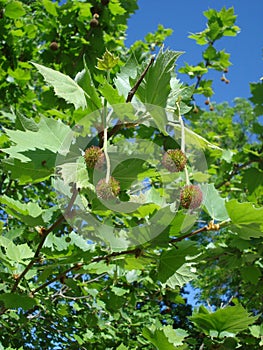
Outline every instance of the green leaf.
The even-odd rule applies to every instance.
[[[29,158],[25,155],[27,151],[32,150],[36,151],[35,157],[37,157],[37,150],[49,150],[56,154],[60,152],[67,152],[66,146],[62,147],[65,139],[71,132],[70,128],[59,120],[57,120],[50,118],[46,118],[42,117],[40,121],[37,125],[38,129],[36,132],[28,130],[26,132],[18,130],[14,130],[4,129],[6,133],[12,142],[16,144],[16,145],[3,149],[4,152],[9,154],[12,157],[21,160],[22,162],[26,162],[31,161],[31,156],[33,153],[28,152]],[[41,169],[42,165],[38,167]],[[71,145],[67,145],[68,147]]]
[[[107,50],[106,51],[103,55],[102,59],[97,58],[98,64],[97,62],[97,67],[99,70],[108,71],[115,67],[118,64],[119,58],[115,56]]]
[[[36,300],[28,296],[15,293],[4,293],[0,295],[0,301],[3,301],[6,308],[14,309],[15,308],[21,308],[26,309],[24,310],[30,309],[36,305]]]
[[[8,213],[13,216],[17,218],[26,224],[30,226],[44,225],[44,221],[42,217],[43,211],[38,205],[39,204],[31,202],[27,203],[22,203],[9,197],[5,195],[0,198],[0,203],[6,205],[5,210]]]
[[[125,14],[126,10],[120,5],[120,1],[118,0],[111,0],[108,5],[109,7],[110,12],[115,16],[121,15]]]
[[[207,60],[214,60],[216,57],[217,53],[216,49],[212,46],[208,46],[208,47],[203,53],[203,58]]]
[[[249,192],[249,193],[253,193],[258,187],[263,185],[263,171],[259,169],[255,168],[249,168],[244,171],[244,173],[242,181],[242,185],[245,185]]]
[[[219,147],[213,144],[207,140],[190,129],[186,127],[184,128],[185,132],[185,139],[186,145],[190,146],[194,146],[198,149],[203,149],[203,150],[208,148],[221,150]],[[180,137],[181,133],[181,127],[178,125],[174,125],[174,129],[176,134],[176,136]]]
[[[261,272],[259,268],[255,266],[245,266],[240,269],[241,275],[244,281],[248,282],[249,283],[253,283],[251,284],[257,285],[261,276]]]
[[[260,79],[262,80],[258,83],[250,83],[250,90],[252,95],[253,96],[249,98],[251,102],[255,105],[254,111],[257,117],[258,116],[263,115],[263,79]]]
[[[219,194],[219,192],[215,189],[214,184],[206,184],[204,185],[200,185],[202,191],[204,195],[204,197],[202,203],[205,208],[207,212],[213,220],[222,221],[227,220],[229,217],[225,206],[226,200],[222,198]]]
[[[127,159],[118,164],[114,169],[112,173],[112,176],[116,178],[120,183],[121,188],[122,190],[127,189],[129,189],[132,183],[136,180],[137,180],[138,175],[144,170],[143,166],[145,162],[143,159],[139,159],[137,158],[135,159]]]
[[[258,319],[258,316],[254,317],[249,314],[240,304],[236,306],[230,306],[223,308],[211,313],[203,306],[199,308],[199,310],[194,312],[189,318],[201,331],[208,335],[212,332],[217,337],[224,337],[224,332],[230,333],[235,335],[244,330]]]
[[[54,174],[54,168],[57,155],[49,150],[38,150],[34,151],[24,152],[24,155],[32,160],[25,163],[18,159],[8,158],[3,161],[3,168],[7,171],[11,171],[11,178],[18,180],[19,184],[22,185],[30,183],[37,183],[45,180],[49,178]]]
[[[24,10],[23,4],[19,1],[11,1],[6,5],[5,10],[5,16],[13,19],[17,19],[20,17],[24,16],[26,13],[25,8]]]
[[[208,40],[207,40],[205,31],[198,33],[193,33],[188,36],[188,38],[192,39],[196,41],[196,44],[201,45],[206,45],[208,42]]]
[[[6,254],[8,258],[12,261],[20,263],[25,263],[24,260],[26,260],[30,259],[34,256],[34,252],[31,249],[27,244],[16,245],[11,241],[10,241],[6,248]]]
[[[170,93],[171,89],[170,82],[172,74],[175,64],[175,62],[182,53],[182,52],[167,50],[165,52],[161,49],[158,54],[155,61],[148,71],[144,79],[139,87],[137,91],[137,95],[142,102],[162,107],[166,107],[168,97]]]
[[[194,242],[188,241],[184,241],[177,244],[177,248],[172,249],[165,251],[161,254],[159,263],[158,272],[158,278],[161,282],[165,282],[186,262],[191,258],[195,258],[198,253],[197,247]]]
[[[190,263],[186,263],[179,267],[179,268],[172,276],[168,278],[169,279],[165,282],[165,286],[169,286],[170,288],[174,289],[178,286],[181,288],[191,281],[197,278],[196,268]]]
[[[170,224],[169,229],[170,227],[170,236],[178,236],[181,234],[179,233],[184,233],[188,231],[188,230],[192,228],[197,219],[196,215],[186,214],[182,211],[178,211],[171,223]]]
[[[101,100],[98,95],[98,93],[94,85],[90,72],[88,68],[85,59],[84,62],[84,69],[76,75],[75,80],[78,84],[87,93],[89,97],[86,96],[87,100],[88,107],[90,107],[91,111],[94,111],[99,109],[102,108],[102,104]]]
[[[131,55],[126,62],[124,66],[121,67],[120,72],[118,72],[115,79],[114,78],[114,83],[119,93],[119,94],[123,95],[126,99],[130,90],[131,90],[130,79],[130,77],[133,81],[135,78],[136,80],[138,63],[135,57],[136,56]]]
[[[116,350],[128,350],[128,349],[123,343],[119,345]]]
[[[232,228],[238,233],[240,238],[247,239],[247,241],[251,237],[263,237],[263,208],[255,208],[252,203],[248,202],[243,203],[239,203],[236,199],[234,199],[226,203],[226,208],[233,225]]]
[[[188,336],[187,332],[181,329],[173,329],[171,325],[167,326],[161,327],[157,329],[143,328],[142,335],[148,340],[159,350],[172,350],[179,349],[178,346],[183,345],[183,342],[184,338]],[[187,345],[186,347],[182,346],[184,347],[180,347],[180,349],[187,349]]]
[[[111,288],[112,292],[118,296],[122,296],[129,292],[127,289],[117,287],[113,286]]]
[[[75,162],[70,163],[66,163],[58,166],[58,170],[57,173],[62,177],[64,184],[68,185],[73,182],[76,183],[77,187],[81,189],[83,188],[87,188],[93,191],[94,191],[95,187],[94,186],[90,181],[89,176],[86,165],[83,158],[81,158]]]
[[[57,10],[56,7],[57,7],[55,3],[49,0],[42,0],[43,2],[43,4],[47,12],[52,15],[56,17],[57,16],[58,16]]]
[[[18,112],[17,111],[16,124],[16,129],[24,131],[28,130],[32,131],[37,132],[39,128],[38,127],[37,123],[31,118],[27,118],[22,114]]]
[[[56,95],[62,98],[69,103],[72,103],[75,107],[75,109],[81,108],[85,109],[87,107],[86,94],[84,90],[72,79],[68,76],[60,72],[56,71],[52,69],[36,63],[32,62],[32,63],[44,77],[45,81],[53,87]]]
[[[250,331],[253,336],[257,338],[262,338],[263,334],[263,323],[260,324],[262,325],[254,325],[250,327],[249,328]]]
[[[117,90],[112,87],[107,81],[105,81],[102,86],[99,87],[99,90],[101,93],[106,99],[110,105],[113,105],[121,103],[125,103],[125,99],[121,94],[121,96],[119,95]]]

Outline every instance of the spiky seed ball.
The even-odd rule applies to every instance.
[[[181,190],[180,195],[180,199],[182,207],[188,209],[195,209],[199,207],[201,205],[203,197],[202,192],[199,186],[193,185],[187,185]]]
[[[93,169],[96,167],[97,168],[101,168],[104,162],[104,154],[100,147],[94,146],[88,147],[85,151],[84,157],[87,167]]]
[[[171,149],[164,153],[162,162],[163,166],[171,172],[179,172],[183,170],[186,164],[187,160],[186,155],[179,149]]]
[[[56,51],[58,50],[59,46],[57,42],[56,41],[52,41],[54,42],[51,42],[49,47],[50,47],[51,50]]]
[[[108,200],[116,198],[120,191],[120,188],[119,183],[114,177],[110,177],[108,184],[106,181],[106,178],[99,180],[96,186],[96,191],[99,198],[103,199]]]

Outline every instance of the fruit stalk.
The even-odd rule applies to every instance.
[[[180,101],[177,101],[176,104],[178,111],[178,116],[181,127],[181,150],[185,155],[185,128],[183,119],[181,115],[180,106]],[[189,185],[190,183],[188,171],[186,164],[184,168],[186,179],[186,184]]]

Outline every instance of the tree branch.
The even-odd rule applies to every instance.
[[[74,184],[72,196],[66,209],[64,214],[60,215],[56,221],[47,229],[43,228],[41,228],[40,233],[42,236],[40,241],[35,252],[34,256],[27,265],[23,271],[17,278],[11,290],[12,294],[13,293],[17,290],[19,284],[24,277],[34,264],[39,258],[39,256],[40,252],[49,233],[53,231],[56,228],[65,220],[65,216],[70,212],[75,201],[78,193],[78,191],[75,184]],[[1,315],[6,311],[8,310],[5,307],[0,310],[0,315]]]
[[[142,73],[139,78],[135,84],[129,92],[127,97],[126,99],[126,103],[132,102],[131,101],[132,99],[138,89],[140,85],[147,73],[149,69],[153,63],[155,58],[152,56],[150,61],[145,69]],[[117,121],[116,125],[108,131],[108,139],[112,136],[116,134],[122,127],[130,127],[135,126],[139,123],[130,123],[124,124],[119,121]],[[103,145],[103,132],[100,132],[99,135],[99,140],[100,138],[99,145],[101,148]]]
[[[140,85],[147,73],[149,69],[153,63],[155,58],[152,56],[150,61],[145,69],[142,73],[141,75],[135,84],[129,92],[127,97],[126,102],[127,103],[131,102],[132,99],[138,89]]]
[[[227,183],[229,181],[236,175],[237,175],[239,171],[251,164],[255,162],[259,162],[261,160],[248,160],[248,161],[242,164],[236,165],[238,164],[234,165],[234,166],[233,170],[229,173],[226,179],[219,183],[220,184],[215,185],[216,190],[217,189],[221,187]]]

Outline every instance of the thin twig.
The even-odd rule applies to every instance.
[[[209,231],[208,226],[203,226],[203,227],[189,233],[179,237],[173,238],[168,242],[172,243],[179,242],[185,239],[186,238],[188,238],[196,235],[200,233],[200,232]]]
[[[127,103],[131,102],[132,99],[138,89],[140,85],[147,73],[149,69],[153,63],[155,58],[156,57],[152,56],[150,61],[144,71],[143,71],[141,75],[135,84],[129,92],[127,97],[126,102]]]
[[[220,184],[215,185],[216,190],[217,189],[221,187],[226,184],[226,183],[232,179],[232,177],[233,177],[239,173],[239,171],[251,164],[255,162],[260,162],[260,160],[250,160],[242,164],[238,165],[234,165],[234,169],[229,173],[226,179],[219,183]]]
[[[37,288],[32,291],[31,293],[34,297],[34,294],[43,289],[49,285],[62,278],[66,276],[66,274],[72,271],[73,270],[80,268],[82,265],[79,264],[81,263],[78,263],[73,266],[62,272],[50,280],[47,281],[41,285]]]
[[[47,229],[42,228],[41,230],[42,236],[34,255],[23,271],[17,278],[11,290],[12,294],[13,293],[17,290],[19,284],[24,277],[38,259],[40,254],[40,252],[49,233],[53,231],[56,228],[65,220],[65,216],[70,212],[75,201],[78,193],[78,191],[75,184],[73,190],[72,196],[66,209],[64,215],[60,215],[58,219]],[[9,309],[4,307],[0,310],[0,316],[4,313]]]
[[[127,97],[126,99],[126,103],[132,102],[131,101],[132,99],[138,89],[140,85],[147,73],[149,69],[153,63],[155,58],[152,56],[150,61],[145,69],[142,73],[139,78],[135,84],[129,92]],[[130,123],[124,124],[119,121],[121,120],[118,120],[114,127],[109,131],[108,132],[107,137],[108,139],[112,136],[116,134],[122,127],[130,127],[135,126],[139,123]],[[99,142],[99,146],[102,147],[104,143],[103,140],[104,138],[103,133],[99,133],[99,137],[100,141]]]

